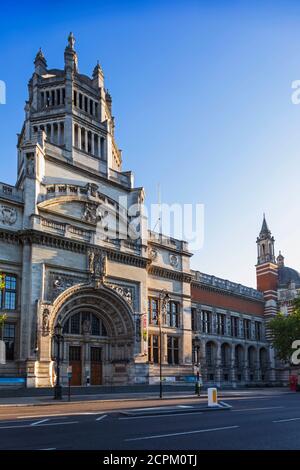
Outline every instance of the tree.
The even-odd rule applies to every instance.
[[[277,357],[281,360],[289,363],[293,352],[292,345],[295,340],[300,340],[300,298],[296,298],[294,302],[293,310],[292,314],[286,316],[281,313],[279,313],[270,321],[268,326],[270,330],[271,334],[271,342],[276,352]]]
[[[3,331],[4,323],[7,318],[7,315],[6,314],[2,314],[1,316],[0,314],[0,328],[1,336],[3,339]]]

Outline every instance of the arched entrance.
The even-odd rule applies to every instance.
[[[64,356],[61,369],[62,383],[66,385],[68,366],[72,366],[72,374],[71,385],[92,385],[128,383],[130,375],[130,367],[133,363],[134,353],[134,326],[133,313],[128,303],[114,290],[104,285],[98,288],[84,285],[79,285],[66,290],[57,300],[53,307],[50,326],[51,332],[59,321],[63,325],[64,345]]]

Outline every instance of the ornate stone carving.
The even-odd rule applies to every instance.
[[[85,319],[82,324],[82,328],[83,334],[87,335],[91,334],[91,323],[89,319]]]
[[[35,170],[34,154],[28,154],[26,158],[26,175],[31,177],[34,176]]]
[[[48,296],[49,300],[53,301],[59,295],[67,289],[77,284],[79,284],[86,281],[86,279],[75,276],[68,275],[55,273],[50,273],[50,279],[48,291]]]
[[[88,254],[88,268],[91,276],[94,280],[103,281],[104,277],[106,276],[107,268],[107,254],[101,251],[89,251]]]
[[[103,217],[103,215],[99,204],[87,202],[84,207],[83,214],[83,220],[93,223],[97,223],[97,221],[101,221]]]
[[[44,336],[48,336],[49,334],[49,320],[50,314],[49,309],[45,308],[43,311],[42,318],[42,335]]]
[[[158,255],[158,251],[154,248],[151,248],[149,251],[149,256],[152,261],[156,260]]]
[[[112,289],[118,293],[130,306],[133,306],[134,293],[134,289],[129,287],[117,285],[115,284],[107,283],[106,286]]]
[[[98,186],[98,185],[94,183],[88,183],[86,186],[86,188],[88,192],[89,195],[93,197],[97,197],[98,193],[97,194]]]
[[[17,219],[17,213],[16,209],[6,206],[2,205],[4,206],[0,206],[0,219],[3,224],[8,225],[14,225]]]
[[[179,260],[178,256],[177,256],[174,254],[170,254],[169,261],[170,259],[170,263],[172,267],[177,267],[179,262]]]

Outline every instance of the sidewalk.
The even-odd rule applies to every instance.
[[[158,391],[148,392],[116,393],[105,393],[72,394],[72,388],[71,390],[71,402],[76,403],[84,402],[85,403],[99,401],[99,402],[106,401],[104,402],[112,401],[114,402],[133,401],[138,399],[143,400],[152,400],[159,397]],[[59,401],[53,399],[53,393],[45,396],[36,396],[16,397],[12,396],[8,397],[0,397],[0,407],[15,406],[29,406],[54,405],[63,404],[68,402],[68,394],[67,389],[63,389],[63,399]],[[259,398],[276,396],[281,395],[285,395],[292,392],[285,388],[261,389],[241,390],[219,390],[218,395],[219,399],[232,398],[248,398],[259,397]],[[194,389],[189,391],[165,391],[163,395],[164,399],[189,399],[194,398],[200,401],[207,401],[207,395],[206,391],[202,391],[200,398],[194,393]]]

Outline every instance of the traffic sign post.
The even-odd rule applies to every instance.
[[[71,399],[71,386],[72,370],[72,366],[68,366],[67,368],[68,382],[68,401],[72,400]]]

